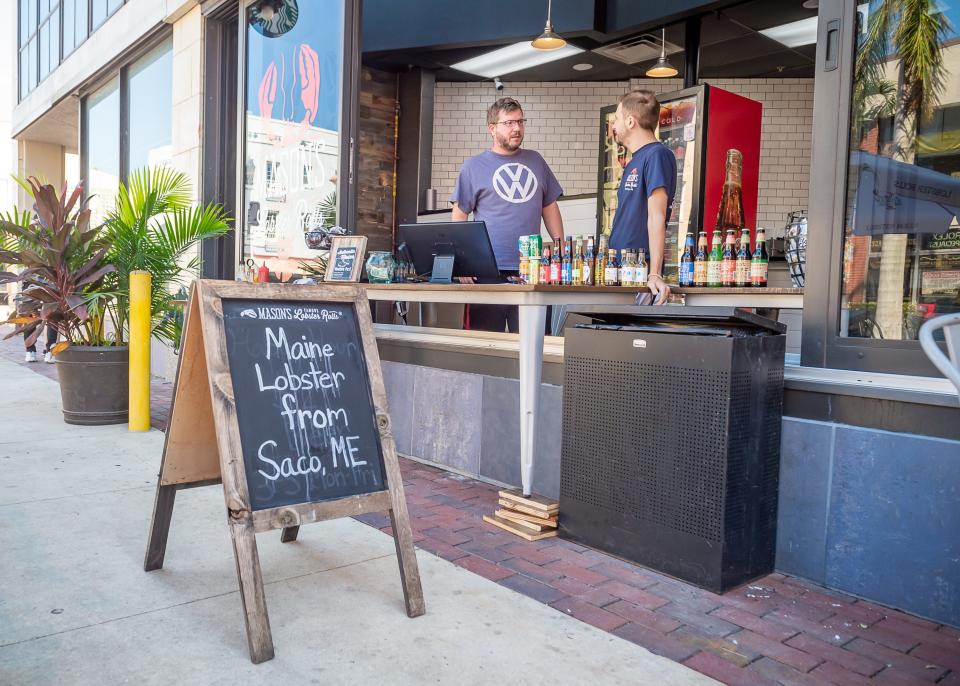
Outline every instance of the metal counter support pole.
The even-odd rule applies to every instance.
[[[538,419],[539,394],[541,383],[546,305],[519,305],[519,360],[520,412],[521,416],[520,433],[521,482],[524,496],[531,495],[534,452]]]

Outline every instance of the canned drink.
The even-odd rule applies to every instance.
[[[529,266],[528,265],[529,258],[525,255],[521,254],[519,261],[519,275],[520,283],[527,284]]]
[[[531,257],[540,258],[542,254],[542,238],[540,234],[536,234],[528,236],[529,242],[529,251],[528,255]]]
[[[519,255],[521,259],[530,256],[530,236],[523,235],[518,238],[518,249]]]
[[[530,257],[528,261],[528,267],[526,284],[535,285],[540,283],[540,257]]]

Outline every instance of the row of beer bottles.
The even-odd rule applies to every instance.
[[[562,244],[562,256],[559,246],[532,249],[521,241],[520,250],[520,273],[522,282],[536,284],[577,285],[646,286],[648,268],[643,251],[626,250],[620,251],[607,248],[607,236],[601,235],[599,247],[595,254],[593,236],[584,240],[567,237]]]
[[[711,242],[712,248],[708,247],[706,231],[700,231],[695,250],[693,232],[687,233],[680,263],[679,286],[734,287],[766,287],[768,278],[768,254],[766,249],[765,232],[761,227],[757,231],[755,247],[751,252],[750,229],[742,228],[737,243],[734,229],[727,229],[725,239],[721,245],[721,233],[719,229],[714,230]]]

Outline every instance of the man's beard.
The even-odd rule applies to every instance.
[[[497,143],[502,148],[512,152],[518,150],[521,146],[523,138],[522,135],[514,141],[511,137],[500,136],[498,133],[497,138]]]

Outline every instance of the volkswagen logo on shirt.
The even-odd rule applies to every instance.
[[[530,168],[521,163],[506,163],[497,168],[492,177],[492,184],[495,191],[502,199],[508,202],[518,204],[527,202],[533,197],[538,188],[538,180]]]

